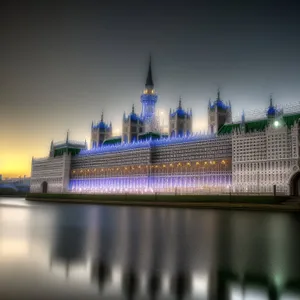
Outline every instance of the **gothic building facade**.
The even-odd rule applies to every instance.
[[[122,136],[112,136],[112,125],[105,123],[102,114],[99,124],[92,124],[91,133],[91,148],[87,150],[86,143],[71,142],[67,139],[64,143],[51,143],[49,157],[32,160],[31,192],[127,193],[151,193],[155,192],[170,193],[236,193],[273,193],[275,186],[278,193],[298,195],[300,191],[299,147],[300,127],[300,106],[287,113],[274,105],[272,97],[264,117],[250,120],[244,113],[238,122],[232,122],[231,104],[223,102],[218,91],[216,100],[208,104],[208,132],[204,134],[192,133],[192,111],[183,109],[181,98],[176,110],[170,111],[169,118],[169,136],[164,136],[160,131],[155,109],[158,98],[154,86],[150,60],[145,88],[141,96],[142,111],[138,114],[133,106],[130,114],[123,116]]]

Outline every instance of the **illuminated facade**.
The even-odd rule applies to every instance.
[[[134,105],[128,117],[124,113],[123,120],[122,136],[112,137],[111,133],[112,125],[104,123],[102,114],[100,124],[92,124],[91,137],[91,150],[87,149],[86,144],[67,141],[59,144],[51,144],[50,157],[32,160],[31,192],[70,192],[93,193],[151,193],[155,192],[166,193],[273,193],[275,185],[278,193],[298,195],[300,189],[299,148],[299,131],[300,107],[287,112],[274,106],[271,98],[270,103],[265,115],[258,119],[246,119],[244,112],[239,122],[232,122],[231,104],[222,101],[219,90],[216,100],[208,105],[208,134],[196,134],[192,132],[192,110],[183,110],[181,100],[177,109],[169,114],[169,136],[165,136],[161,133],[156,120],[155,109],[157,98],[152,78],[151,60],[150,62],[145,87],[141,97],[142,109],[140,114],[135,113]]]
[[[299,170],[299,127],[300,111],[289,114],[285,114],[274,106],[271,98],[269,107],[267,111],[267,118],[259,120],[253,120],[246,123],[243,116],[241,124],[228,124],[223,126],[220,133],[226,132],[232,134],[232,150],[233,190],[237,192],[249,192],[272,193],[275,184],[277,192],[288,194],[299,194],[299,182],[298,178]]]
[[[123,144],[116,146],[108,146],[93,150],[82,151],[72,159],[69,190],[79,192],[93,192],[98,193],[105,192],[124,193],[137,192],[141,193],[156,192],[168,192],[173,193],[177,191],[182,193],[201,192],[213,190],[227,191],[231,185],[231,138],[228,134],[218,138],[214,135],[209,136],[191,135],[190,137],[143,141],[135,144]]]

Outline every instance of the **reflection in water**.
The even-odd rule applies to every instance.
[[[300,252],[299,221],[291,214],[169,209],[72,205],[63,205],[33,206],[29,204],[23,208],[0,206],[0,291],[12,298],[33,298],[38,294],[40,299],[55,292],[55,299],[62,299],[66,297],[92,299],[134,299],[284,299],[299,299],[300,267],[299,260]],[[11,285],[7,284],[13,277],[21,287],[20,282],[24,282],[24,288],[12,290]],[[57,269],[63,270],[63,276],[58,275]]]
[[[86,235],[88,227],[87,218],[87,210],[83,208],[76,207],[69,211],[67,205],[62,207],[58,207],[55,216],[54,224],[53,225],[55,229],[55,239],[51,245],[52,247],[50,257],[50,266],[52,267],[53,264],[60,264],[65,266],[66,277],[70,276],[69,275],[71,265],[85,264],[86,260],[86,253],[85,249],[86,243]]]

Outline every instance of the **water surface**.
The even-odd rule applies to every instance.
[[[105,206],[68,204],[49,204],[29,202],[19,198],[0,198],[0,299],[192,299],[300,299],[300,219],[296,214],[213,210]]]

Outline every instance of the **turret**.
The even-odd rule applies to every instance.
[[[155,92],[154,88],[154,84],[152,76],[152,71],[151,58],[150,56],[148,70],[145,86],[145,88],[141,97],[142,108],[141,117],[142,118],[145,125],[145,130],[148,131],[157,131],[157,123],[155,113],[155,106],[158,98]]]
[[[124,112],[122,131],[122,142],[128,143],[136,141],[138,141],[138,138],[139,134],[143,133],[144,129],[144,126],[143,119],[138,116],[135,112],[135,108],[133,103],[131,113],[126,118]]]
[[[210,134],[217,133],[222,126],[226,123],[231,123],[232,121],[231,108],[230,102],[229,104],[225,104],[220,95],[220,89],[218,89],[216,99],[213,104],[209,99],[208,114],[208,129]]]
[[[67,131],[66,140],[66,144],[68,144],[69,140],[69,130]]]
[[[241,119],[241,130],[244,134],[245,132],[245,113],[243,109]]]
[[[92,123],[91,134],[91,148],[96,148],[102,146],[102,145],[104,141],[112,136],[112,126],[111,122],[108,124],[104,122],[104,115],[102,110],[101,117],[100,122],[99,122],[96,124]]]
[[[267,112],[267,115],[268,119],[274,119],[276,116],[277,111],[275,107],[274,108],[273,103],[272,94],[270,94],[269,105]]]
[[[183,98],[179,97],[178,107],[176,111],[172,113],[170,109],[169,122],[169,136],[172,137],[181,137],[186,135],[190,135],[192,132],[192,114],[182,108],[182,99]]]
[[[52,139],[50,146],[49,156],[52,157],[54,156],[54,144]]]

